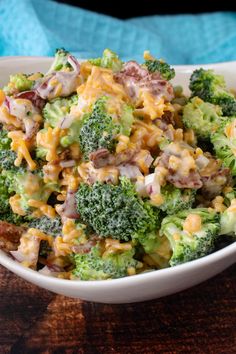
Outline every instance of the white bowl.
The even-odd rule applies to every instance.
[[[79,298],[90,301],[106,303],[128,303],[142,301],[169,295],[190,287],[208,279],[225,269],[236,261],[236,241],[234,243],[212,254],[200,259],[181,265],[174,267],[113,280],[101,281],[72,281],[59,279],[46,276],[30,269],[24,267],[9,257],[2,251],[0,251],[0,264],[7,268],[16,274],[32,283],[56,293],[71,297]],[[46,71],[50,64],[51,58],[29,57],[6,57],[0,59],[0,87],[7,82],[10,74],[20,72],[31,73],[37,71]],[[236,62],[223,63],[208,65],[202,65],[201,67],[215,69],[217,73],[223,74],[229,87],[236,87]],[[183,85],[186,91],[189,77],[192,71],[200,65],[192,66],[175,66],[176,72],[175,84]]]

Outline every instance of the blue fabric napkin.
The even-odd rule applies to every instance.
[[[153,16],[129,19],[124,21],[66,5],[47,0],[0,0],[0,55],[54,55],[55,48],[64,47],[81,58],[86,58],[100,56],[104,48],[109,48],[119,53],[122,59],[134,59],[142,62],[142,54],[144,50],[150,50],[153,55],[163,58],[173,64],[188,64],[236,60],[236,13],[220,13],[197,15]]]

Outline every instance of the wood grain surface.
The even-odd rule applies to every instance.
[[[124,305],[107,305],[91,303],[59,296],[27,283],[0,266],[0,353],[24,354],[30,353],[35,354],[39,353],[94,354],[135,354],[164,353],[219,354],[236,354],[236,264],[218,276],[198,286],[175,295],[156,300],[143,303]]]

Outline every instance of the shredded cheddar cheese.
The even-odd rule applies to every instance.
[[[19,129],[20,128],[22,127],[22,122],[20,121],[14,116],[9,113],[8,109],[4,104],[0,105],[0,115],[1,121],[2,123],[7,125],[12,126]]]
[[[106,95],[110,97],[109,105],[111,110],[113,105],[113,110],[119,113],[120,107],[120,101],[129,102],[129,99],[122,85],[116,82],[115,81],[113,75],[112,70],[99,67],[95,66],[92,66],[91,73],[88,78],[87,81],[78,87],[77,92],[79,96],[79,100],[81,97],[86,103],[86,107],[90,107],[100,96]]]
[[[9,203],[13,212],[16,214],[23,216],[27,215],[26,214],[26,213],[23,209],[21,205],[21,196],[17,194],[15,194],[15,195],[9,198]]]
[[[37,215],[38,215],[42,216],[44,215],[50,218],[54,218],[56,215],[55,209],[51,206],[46,204],[45,202],[32,199],[31,198],[28,202],[28,205],[31,207],[38,209]],[[41,213],[41,215],[40,215],[39,210]]]
[[[191,234],[195,233],[201,230],[202,223],[200,215],[194,214],[189,214],[185,220],[183,224],[183,230]]]
[[[224,205],[224,198],[222,196],[218,196],[214,198],[212,202],[213,208],[218,212],[222,212],[228,208]]]
[[[169,104],[165,104],[164,98],[163,97],[159,97],[157,98],[147,91],[141,91],[140,89],[140,95],[137,105],[136,103],[136,107],[143,107],[141,108],[136,108],[134,112],[135,115],[138,116],[144,117],[153,120],[157,118],[161,118],[164,112],[170,109],[170,105]]]
[[[62,236],[57,236],[55,240],[54,241],[53,246],[56,257],[61,256],[65,256],[72,253],[72,247],[78,245],[78,241],[82,242],[80,243],[85,243],[87,240],[84,232],[84,228],[82,227],[78,228],[73,220],[67,219],[69,220],[66,220],[63,226],[62,232]]]
[[[36,140],[38,146],[42,146],[43,148],[47,149],[46,160],[49,161],[54,161],[58,159],[58,156],[57,149],[60,143],[60,138],[65,135],[65,131],[60,129],[59,127],[54,128],[48,127],[47,130],[39,131],[37,134]]]
[[[33,160],[31,157],[29,150],[30,146],[30,142],[26,140],[25,141],[25,136],[23,132],[21,131],[12,131],[8,133],[9,138],[12,138],[11,149],[17,153],[17,157],[15,161],[15,166],[19,167],[21,164],[24,158],[28,165],[30,170],[32,171],[36,169],[37,165]]]
[[[60,174],[63,168],[62,169],[61,165],[57,162],[52,161],[43,166],[44,177],[44,181],[45,183],[52,182],[57,182],[59,178],[59,174]]]

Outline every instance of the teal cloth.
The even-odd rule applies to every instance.
[[[0,55],[53,55],[56,48],[64,47],[81,58],[86,58],[100,56],[104,48],[109,48],[119,53],[122,59],[134,59],[142,62],[142,54],[144,50],[150,50],[153,55],[163,58],[173,64],[188,64],[236,60],[236,13],[218,13],[197,15],[153,16],[129,19],[124,21],[66,5],[47,0],[0,0]]]

